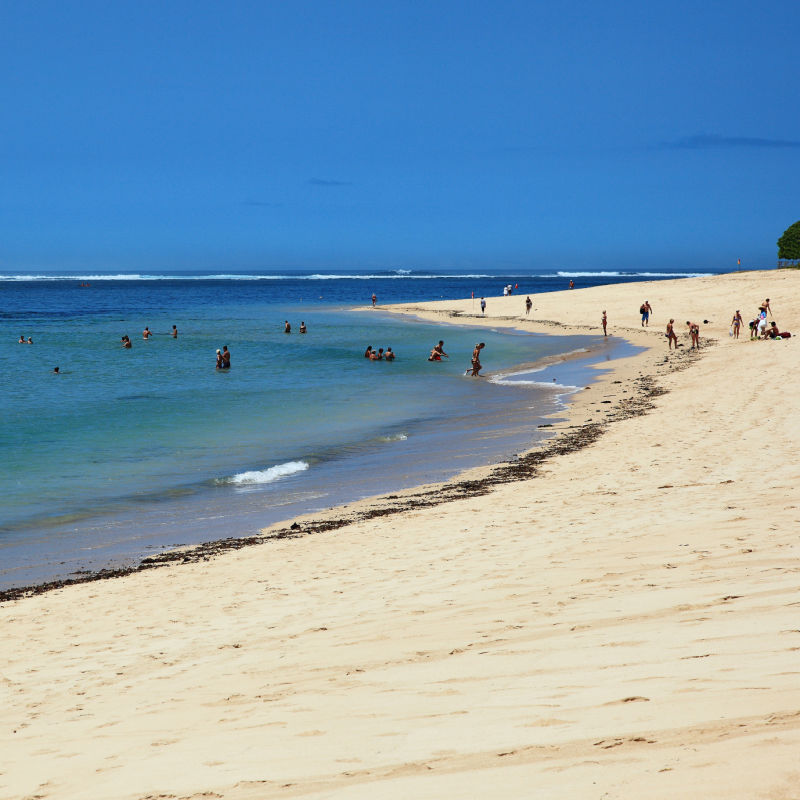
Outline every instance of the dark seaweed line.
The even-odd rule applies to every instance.
[[[355,523],[487,494],[497,485],[528,480],[537,477],[539,466],[552,458],[580,450],[594,443],[612,422],[645,414],[654,408],[653,398],[667,393],[651,375],[642,375],[634,380],[637,395],[620,400],[614,409],[610,409],[604,423],[590,422],[559,434],[545,446],[498,465],[484,478],[456,481],[399,498],[393,494],[379,499],[388,502],[342,517],[291,525],[269,534],[240,538],[229,538],[208,542],[180,551],[170,551],[147,557],[136,566],[101,570],[81,574],[74,577],[0,591],[0,603],[37,595],[78,584],[121,577],[175,563],[186,564],[209,560],[222,553],[279,540],[332,531]],[[684,370],[701,354],[697,351],[683,350],[677,363],[670,362],[666,371]]]

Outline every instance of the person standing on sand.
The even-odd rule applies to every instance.
[[[736,310],[735,314],[732,319],[731,328],[732,326],[732,334],[735,339],[739,339],[740,328],[743,322],[741,315],[739,310]]]
[[[526,316],[530,314],[530,311],[532,307],[532,303],[531,299],[528,295],[526,298],[525,304],[526,308]]]
[[[372,299],[372,306],[375,307],[377,298],[375,293],[373,293],[372,296],[371,301]]]
[[[641,319],[641,323],[642,327],[649,326],[649,317],[653,310],[648,301],[647,300],[640,306]]]
[[[673,341],[675,344],[675,348],[677,351],[678,341],[677,336],[674,330],[674,319],[671,318],[668,323],[666,327],[666,333],[668,340],[670,350],[672,349]]]
[[[759,306],[759,310],[762,316],[766,319],[767,313],[768,311],[770,316],[773,316],[770,305],[770,301],[767,297],[766,300]]]
[[[607,335],[607,315],[605,309],[602,313],[602,317],[601,322],[605,338]]]
[[[481,311],[482,314],[485,314],[486,302],[484,297],[481,297],[480,303]]]
[[[575,283],[574,285],[574,280],[570,279],[569,284],[569,288],[570,290],[574,289]]]
[[[699,349],[699,324],[688,321],[686,323],[689,328],[689,332],[692,343],[691,349]]]

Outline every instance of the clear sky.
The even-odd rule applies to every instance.
[[[355,267],[418,268],[684,268],[774,265],[777,237],[800,216],[796,185],[800,172],[799,1],[547,1],[295,0],[156,2],[0,0],[0,269],[225,269]]]

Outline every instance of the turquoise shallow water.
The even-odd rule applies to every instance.
[[[527,385],[465,378],[470,352],[478,336],[488,344],[483,362],[493,376],[551,355],[589,347],[595,360],[609,356],[614,346],[594,337],[544,337],[421,323],[341,304],[344,288],[318,296],[319,287],[225,279],[158,281],[41,281],[2,284],[0,327],[0,372],[3,376],[0,486],[6,501],[0,509],[0,587],[28,584],[76,571],[129,562],[160,547],[252,533],[260,527],[298,513],[451,475],[463,468],[505,457],[531,446],[546,415],[558,410],[560,401],[549,374],[536,374]],[[558,384],[587,383],[587,366],[578,361],[550,369]],[[392,364],[364,360],[365,345],[392,346],[399,358]],[[228,373],[214,370],[215,349],[228,344],[234,365]],[[441,337],[451,358],[438,364],[425,360],[430,348]],[[134,346],[124,351],[119,340],[127,332]],[[141,339],[145,324],[156,334],[148,342]],[[16,343],[20,334],[33,337],[34,345]],[[283,334],[283,320],[291,319],[294,333]],[[307,335],[296,333],[302,318],[309,325]],[[174,323],[180,332],[176,340],[167,335]]]

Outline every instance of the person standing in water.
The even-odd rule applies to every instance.
[[[287,335],[291,333],[291,326],[288,320],[286,320],[285,323],[284,331]]]
[[[143,339],[147,341],[152,334],[148,327],[146,326],[143,332]]]
[[[485,347],[485,343],[481,342],[476,345],[473,351],[472,356],[471,376],[475,377],[478,376],[482,366],[480,360],[481,351]]]
[[[228,349],[227,345],[223,346],[221,355],[222,359],[222,370],[230,369],[231,365],[231,355]]]
[[[171,336],[176,339],[178,337],[178,333],[176,325],[172,324],[172,329]]]
[[[301,323],[299,329],[299,333],[302,334],[306,334],[307,330],[306,325],[304,321],[301,321]]]

